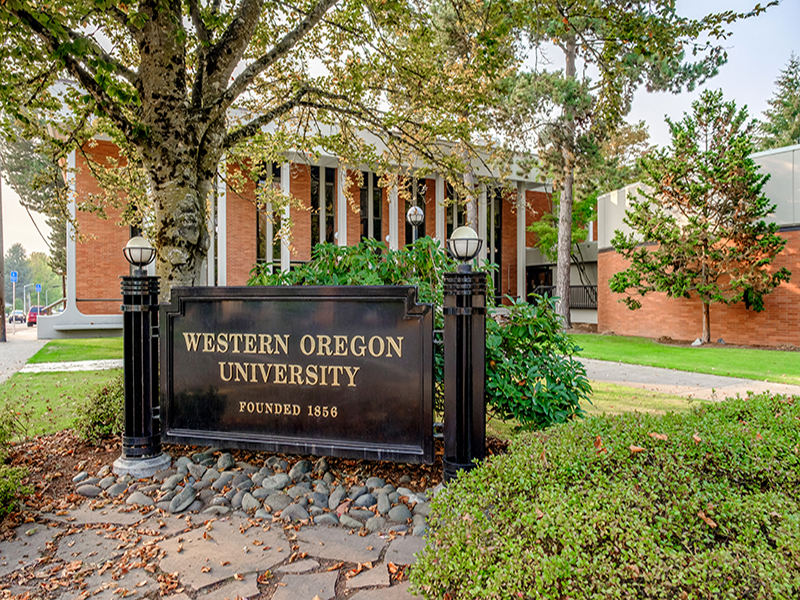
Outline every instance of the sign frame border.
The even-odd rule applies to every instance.
[[[210,446],[271,452],[412,463],[432,464],[434,460],[433,421],[434,366],[433,347],[433,305],[417,302],[417,286],[208,286],[204,287],[174,287],[171,291],[171,302],[159,306],[159,343],[160,349],[159,408],[161,436],[165,443]],[[379,302],[404,301],[405,313],[403,318],[420,320],[422,354],[418,357],[421,369],[422,403],[420,407],[422,427],[416,444],[373,444],[342,440],[318,440],[285,436],[222,432],[209,430],[168,429],[170,404],[173,388],[174,355],[172,351],[173,323],[176,318],[184,316],[187,303],[230,300],[241,301],[269,301],[270,299],[293,300],[337,300],[353,301],[363,299]]]

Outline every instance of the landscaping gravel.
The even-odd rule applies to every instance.
[[[379,533],[412,531],[414,535],[423,535],[427,530],[425,519],[429,512],[428,500],[436,491],[416,492],[404,487],[395,488],[379,477],[347,478],[346,483],[329,470],[327,459],[321,458],[313,462],[302,458],[293,464],[273,455],[262,464],[237,463],[232,453],[212,449],[176,458],[170,469],[156,474],[149,480],[134,481],[131,477],[116,477],[106,466],[95,474],[84,471],[72,478],[76,493],[88,498],[117,497],[132,506],[156,506],[174,514],[194,513],[210,516],[246,516],[267,519],[275,518],[303,524],[322,524]],[[399,483],[407,483],[411,479],[401,477]]]

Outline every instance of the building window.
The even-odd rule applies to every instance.
[[[281,216],[279,212],[272,210],[271,202],[259,202],[257,204],[257,262],[261,263],[265,262],[271,265],[280,260],[281,252],[281,240],[276,234],[280,231],[281,223]],[[274,189],[280,190],[281,184],[281,166],[277,163],[272,163],[272,175],[271,184]],[[260,179],[257,185],[261,187],[268,185],[268,181],[265,177]]]
[[[312,246],[323,242],[334,243],[335,222],[336,218],[335,195],[336,168],[311,166],[311,240]]]
[[[502,296],[502,274],[500,268],[502,264],[502,213],[503,191],[501,188],[487,188],[487,217],[486,221],[487,225],[487,261],[498,266],[492,273],[495,295],[498,298]]]
[[[368,238],[381,240],[382,226],[383,188],[378,186],[379,179],[377,173],[362,172],[362,183],[360,189],[361,240]]]
[[[448,239],[456,228],[465,225],[466,221],[466,207],[462,199],[458,198],[451,184],[446,183],[446,199],[452,199],[451,203],[445,206],[446,235]]]

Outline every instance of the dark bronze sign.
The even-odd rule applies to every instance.
[[[414,287],[308,287],[242,287],[172,288],[172,304],[161,305],[160,316],[162,430],[166,442],[369,459],[429,463],[433,461],[432,423],[432,313],[430,305],[417,304]]]

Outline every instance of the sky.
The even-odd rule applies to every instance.
[[[800,0],[782,0],[780,4],[767,10],[766,14],[728,26],[733,33],[723,44],[728,54],[728,61],[717,76],[693,92],[676,95],[663,93],[651,93],[641,90],[636,94],[628,120],[633,123],[643,120],[647,123],[652,143],[661,146],[669,144],[669,131],[664,119],[666,115],[675,120],[680,120],[685,112],[691,112],[691,103],[704,88],[723,90],[726,100],[735,100],[738,106],[747,105],[751,117],[760,117],[775,89],[774,84],[781,70],[785,68],[792,51],[800,56]],[[48,233],[44,216],[25,212],[12,188],[3,179],[2,187],[3,252],[16,242],[21,242],[29,254],[34,251],[48,252],[47,244],[36,228],[34,221],[46,239]],[[752,0],[680,0],[677,4],[679,13],[692,17],[699,17],[708,12],[731,10],[741,12],[749,11],[756,3]]]

